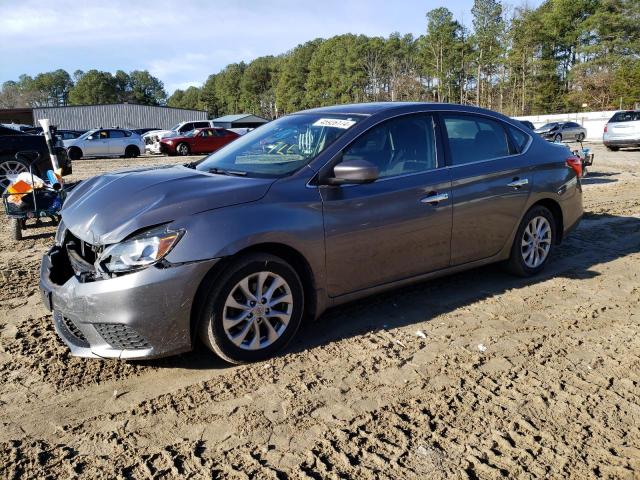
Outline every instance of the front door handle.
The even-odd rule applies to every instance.
[[[510,187],[514,187],[512,188],[518,189],[523,186],[529,184],[528,179],[524,178],[526,179],[515,179],[507,185]]]
[[[440,194],[432,194],[425,197],[420,200],[421,203],[435,205],[442,201],[446,201],[449,197],[448,193],[442,193]]]

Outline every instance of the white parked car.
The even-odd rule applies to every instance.
[[[183,135],[197,128],[206,128],[213,127],[212,121],[202,120],[200,121],[194,121],[182,122],[167,130],[156,130],[146,133],[142,136],[145,146],[145,151],[154,154],[160,154],[160,140],[166,138],[174,136]]]
[[[70,159],[75,160],[85,157],[122,156],[129,158],[136,157],[145,151],[145,145],[141,137],[135,133],[129,130],[114,128],[106,129],[103,128],[90,130],[76,139],[64,140],[63,144],[67,151]]]
[[[640,110],[632,110],[628,111],[622,111],[615,113],[605,126],[603,136],[603,143],[610,151],[616,151],[622,147],[636,147],[640,146]]]

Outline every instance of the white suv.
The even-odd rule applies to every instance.
[[[615,151],[621,147],[634,146],[640,146],[640,110],[624,111],[616,112],[604,127],[603,140],[604,145],[610,150]]]
[[[90,130],[76,139],[64,140],[63,144],[67,151],[69,158],[73,160],[79,159],[83,157],[124,156],[129,158],[136,157],[145,151],[145,146],[141,137],[132,131],[122,129],[112,128],[110,129],[96,129]]]
[[[213,122],[206,120],[199,121],[194,121],[182,122],[167,130],[157,130],[148,132],[142,136],[145,146],[145,152],[157,154],[161,153],[160,148],[160,140],[164,138],[185,134],[197,128],[206,128],[213,127]]]

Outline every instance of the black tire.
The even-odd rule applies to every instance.
[[[190,149],[188,144],[186,143],[181,143],[176,146],[176,154],[179,155],[184,156],[188,156],[190,153]]]
[[[257,253],[241,257],[226,267],[222,273],[209,285],[204,285],[198,311],[198,325],[199,335],[204,344],[223,360],[233,364],[239,364],[257,361],[272,357],[275,353],[284,348],[294,336],[300,325],[303,316],[304,306],[304,291],[302,283],[295,269],[284,260],[277,256]],[[235,286],[243,279],[255,273],[265,271],[274,273],[286,281],[290,289],[293,301],[291,318],[281,335],[272,344],[256,350],[246,350],[234,344],[227,335],[224,329],[222,319],[225,303]]]
[[[558,133],[558,134],[555,135],[553,139],[553,142],[561,142],[562,140],[562,135]]]
[[[76,147],[70,147],[67,153],[69,159],[74,160],[78,160],[82,158],[83,154],[83,153],[80,148]]]
[[[139,156],[140,154],[138,147],[131,145],[125,148],[125,158],[135,158]]]
[[[619,150],[620,147],[614,146],[610,146],[608,145],[606,146],[607,150],[615,152]]]
[[[582,142],[584,140],[585,136],[585,134],[583,133],[581,133],[577,135],[576,139],[578,142]]]
[[[506,264],[507,270],[516,275],[524,277],[534,276],[543,270],[552,254],[555,243],[557,238],[556,223],[555,219],[551,211],[540,205],[538,205],[531,208],[524,216],[517,230],[513,243],[510,256]],[[529,223],[535,218],[541,216],[546,218],[551,228],[551,239],[550,248],[548,253],[541,264],[534,268],[532,268],[525,263],[522,251],[522,244],[525,230]]]
[[[12,240],[18,241],[22,240],[23,236],[22,235],[22,220],[13,218],[10,222],[11,236]]]

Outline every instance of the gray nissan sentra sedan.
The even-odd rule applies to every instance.
[[[494,112],[468,106],[418,103],[374,103],[318,108],[283,117],[251,132],[199,162],[181,166],[158,167],[109,173],[82,182],[67,198],[53,248],[43,257],[40,286],[45,304],[53,313],[55,328],[74,355],[90,357],[151,358],[189,351],[199,338],[221,358],[237,364],[267,358],[290,342],[303,318],[317,318],[326,308],[405,284],[499,261],[519,276],[535,275],[545,267],[554,246],[561,242],[582,216],[581,164],[566,147],[550,144],[509,118]]]

